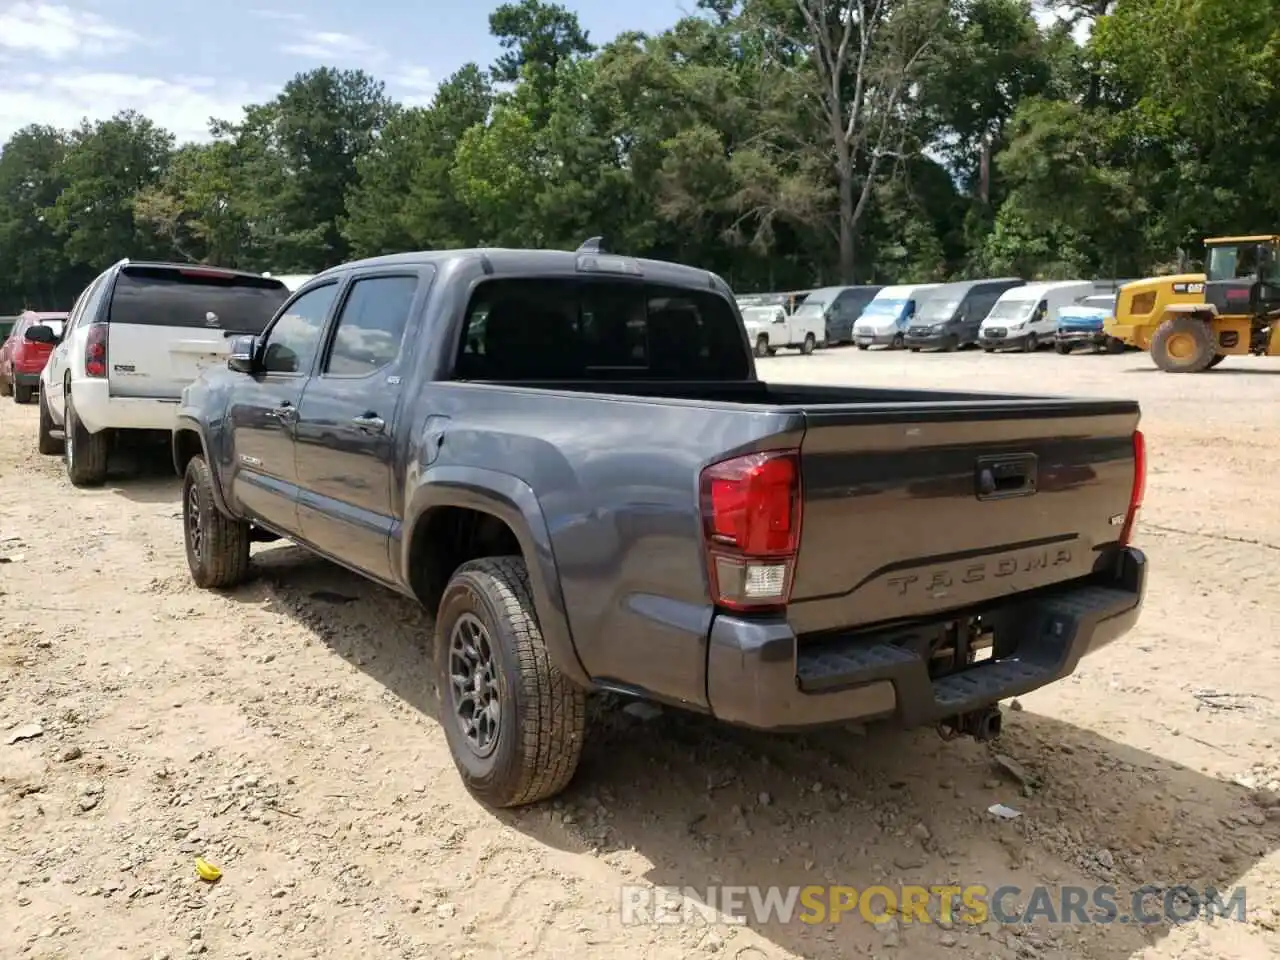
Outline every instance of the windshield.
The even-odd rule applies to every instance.
[[[896,318],[902,314],[906,304],[906,299],[877,299],[872,300],[864,310],[861,318]]]
[[[810,299],[806,299],[795,311],[796,317],[815,315],[819,315],[823,313],[828,305],[829,301],[823,301]]]
[[[771,323],[777,318],[780,308],[771,306],[750,306],[742,309],[744,323],[753,323],[760,324]]]
[[[1114,309],[1116,298],[1112,295],[1107,296],[1093,296],[1082,299],[1077,305],[1083,307],[1108,310]]]
[[[922,320],[935,321],[949,320],[955,313],[961,302],[961,298],[948,298],[926,301],[918,311],[918,318]]]
[[[987,316],[985,321],[992,321],[1013,322],[1021,320],[1031,315],[1038,301],[1030,299],[999,300]]]

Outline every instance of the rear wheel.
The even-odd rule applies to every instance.
[[[814,352],[816,345],[816,337],[811,333],[806,335],[799,351],[804,355],[809,355]]]
[[[50,455],[62,454],[64,447],[63,441],[54,437],[51,432],[56,428],[48,408],[44,391],[42,390],[39,396],[39,402],[38,449],[41,454]]]
[[[1202,372],[1211,366],[1216,354],[1208,324],[1199,318],[1187,316],[1177,316],[1166,320],[1159,326],[1152,338],[1150,351],[1153,360],[1159,369],[1165,372],[1180,373]]]
[[[14,383],[13,388],[13,395],[15,404],[31,404],[35,389],[31,386]]]
[[[556,795],[568,785],[578,767],[586,728],[585,692],[559,671],[547,652],[536,616],[525,563],[519,556],[482,558],[463,565],[452,576],[438,608],[434,638],[435,673],[438,684],[440,719],[456,767],[470,793],[496,808],[530,804]]]
[[[68,477],[74,486],[95,486],[103,483],[106,476],[110,439],[109,432],[104,430],[94,434],[89,432],[79,420],[69,392],[65,400],[64,455]]]
[[[770,355],[769,342],[766,336],[762,335],[757,338],[755,353],[757,357],[765,357]]]
[[[211,469],[202,456],[195,456],[188,462],[184,478],[183,503],[184,538],[188,563],[193,582],[200,588],[229,588],[242,583],[248,576],[250,551],[250,524],[227,517],[218,510],[214,497]]]

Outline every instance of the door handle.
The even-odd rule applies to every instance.
[[[297,418],[297,411],[292,404],[285,402],[281,406],[268,411],[268,416],[278,419],[286,423],[295,421]]]
[[[385,429],[385,421],[375,414],[366,414],[352,419],[351,423],[360,431],[373,434],[380,433]]]

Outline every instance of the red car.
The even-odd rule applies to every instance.
[[[33,394],[38,390],[40,374],[52,351],[52,345],[27,341],[25,337],[26,330],[37,325],[47,325],[60,335],[68,314],[64,312],[39,312],[27,311],[20,315],[9,336],[0,347],[0,396],[12,394],[16,403],[23,404],[31,402]]]

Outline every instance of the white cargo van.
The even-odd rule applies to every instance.
[[[1019,349],[1031,353],[1041,346],[1053,343],[1057,326],[1059,310],[1094,292],[1095,284],[1090,281],[1060,281],[1031,283],[1011,288],[1002,295],[982,322],[979,333],[979,342],[985,352],[1007,349]]]
[[[884,345],[896,350],[902,347],[909,322],[915,315],[918,304],[925,294],[941,285],[936,283],[897,285],[883,287],[865,307],[853,326],[853,339],[859,349],[866,349],[873,345]]]

